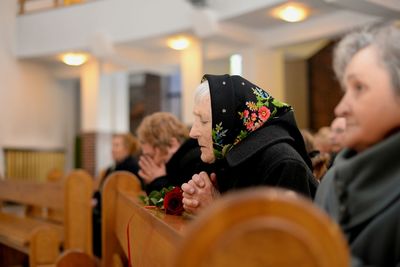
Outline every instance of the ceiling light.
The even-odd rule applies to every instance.
[[[79,66],[85,63],[88,59],[88,55],[83,53],[66,53],[61,56],[61,60],[66,64],[72,66]]]
[[[299,3],[291,2],[288,3],[274,8],[271,12],[273,16],[288,22],[297,22],[305,20],[308,17],[309,13],[309,9],[305,6]]]
[[[181,50],[185,49],[190,45],[190,41],[187,37],[183,36],[179,36],[177,37],[173,37],[168,39],[167,42],[168,47],[169,47],[176,50]]]

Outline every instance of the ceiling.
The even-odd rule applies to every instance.
[[[211,60],[226,57],[242,49],[258,44],[262,47],[282,48],[317,41],[328,38],[334,38],[353,27],[379,20],[398,17],[400,9],[400,0],[394,0],[385,1],[371,0],[296,0],[295,2],[304,4],[310,8],[311,12],[310,16],[306,21],[298,23],[290,23],[271,17],[270,10],[286,1],[276,1],[276,4],[242,13],[242,14],[224,19],[219,19],[216,26],[206,21],[202,22],[210,28],[215,27],[201,37],[206,59]],[[162,64],[178,64],[178,53],[166,47],[167,35],[139,40],[128,43],[116,45],[116,49],[128,61],[140,61],[135,55],[139,50],[141,55],[147,54],[145,61],[150,65],[153,61]],[[210,4],[209,10],[218,16],[218,3],[223,1],[209,0]],[[195,27],[183,32],[178,32],[192,36],[197,35]],[[361,1],[365,3],[360,5]]]
[[[233,5],[243,5],[244,0],[207,0],[208,7],[199,9],[200,20],[193,22],[193,27],[177,32],[169,32],[168,34],[135,40],[116,43],[112,43],[112,54],[107,57],[107,62],[118,68],[139,69],[148,69],[163,72],[168,72],[179,64],[179,52],[172,50],[166,46],[166,38],[174,34],[183,34],[198,38],[203,45],[205,60],[211,60],[227,57],[231,54],[250,47],[277,48],[288,47],[329,38],[335,38],[352,28],[376,21],[400,17],[400,0],[295,0],[295,2],[302,3],[310,8],[311,14],[307,20],[297,23],[289,23],[276,19],[269,15],[271,10],[278,5],[289,1],[275,0],[264,0],[265,4],[259,4],[260,8],[247,10],[231,15],[224,13],[227,3]]]
[[[281,4],[277,4],[269,7],[264,8],[243,14],[241,15],[227,20],[227,22],[238,24],[245,27],[257,30],[264,30],[268,28],[281,26],[289,23],[273,17],[269,15],[270,11],[277,6]],[[295,3],[300,3],[310,8],[311,12],[311,17],[309,18],[314,18],[320,16],[326,15],[332,12],[339,10],[340,8],[336,7],[321,0],[299,0]]]

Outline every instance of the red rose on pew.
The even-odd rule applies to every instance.
[[[170,191],[165,195],[164,200],[164,206],[166,214],[177,215],[181,215],[184,211],[182,200],[182,194],[183,192],[180,187],[176,187]]]

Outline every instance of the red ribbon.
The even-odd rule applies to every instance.
[[[134,214],[133,213],[128,221],[127,228],[127,240],[128,256],[128,266],[131,267],[132,267],[131,253],[130,242],[130,223],[132,219]]]

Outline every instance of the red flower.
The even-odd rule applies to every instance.
[[[248,110],[244,110],[243,113],[244,118],[248,118],[249,114],[249,111]]]
[[[257,119],[257,115],[255,113],[251,113],[251,119],[252,121],[256,121]]]
[[[182,194],[183,192],[180,187],[176,187],[170,191],[165,195],[164,200],[164,206],[166,213],[166,214],[177,215],[181,215],[184,211],[182,200]]]
[[[259,108],[258,113],[259,117],[261,120],[262,121],[266,121],[270,116],[270,111],[267,107],[263,106]]]
[[[248,121],[245,125],[247,130],[250,131],[253,129],[254,123],[252,121]]]

